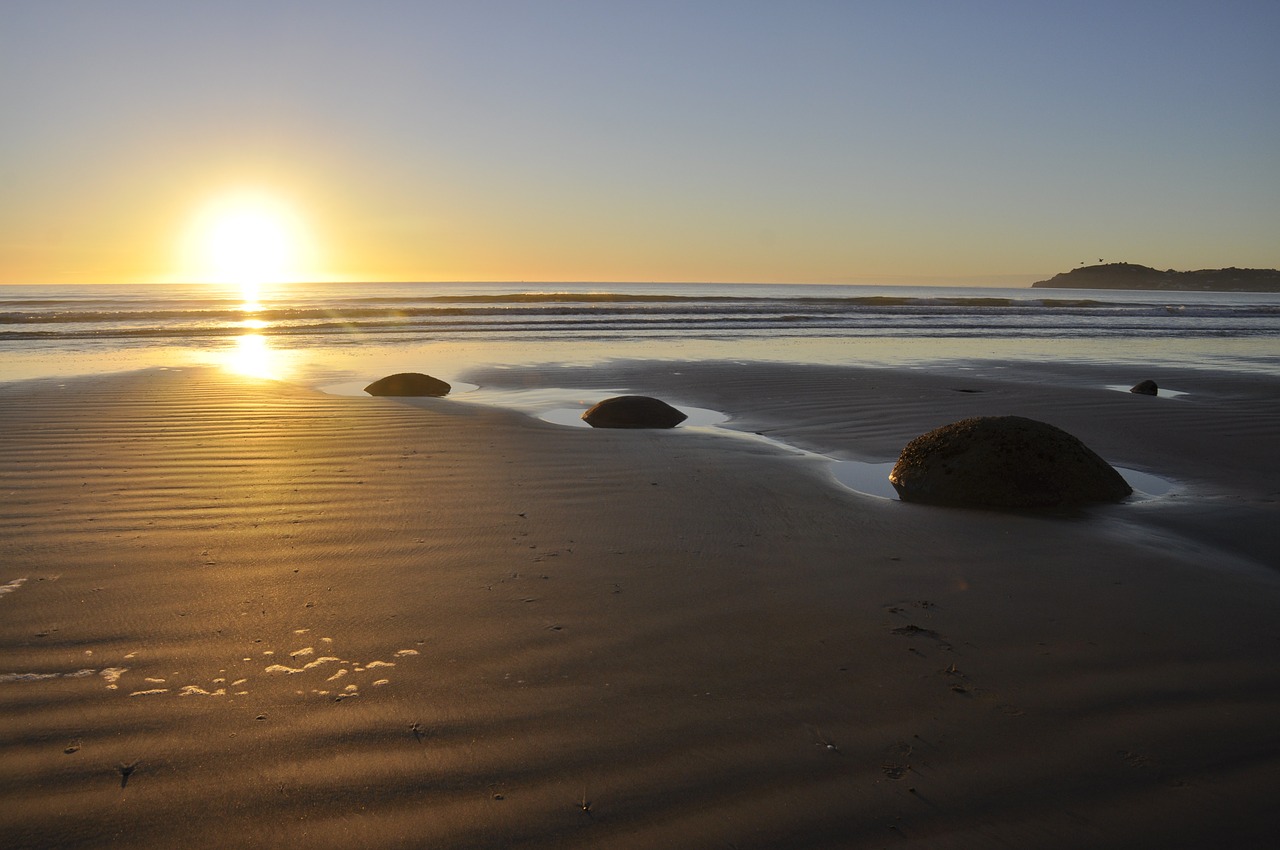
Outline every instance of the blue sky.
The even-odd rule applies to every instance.
[[[1280,264],[1280,2],[797,2],[254,2],[0,2],[0,283],[172,278],[181,228],[204,199],[231,188],[252,187],[292,204],[322,250],[318,275],[347,279],[786,281],[1030,280],[1102,258],[1178,268]]]

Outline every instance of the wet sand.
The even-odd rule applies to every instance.
[[[1172,400],[1107,391],[1115,377],[1078,368],[1014,366],[1005,374],[730,364],[614,363],[599,367],[476,371],[478,385],[622,387],[730,414],[729,426],[835,457],[889,461],[911,436],[966,415],[1015,413],[1059,424],[1113,462],[1178,480],[1173,495],[1054,517],[919,507],[860,495],[837,486],[821,459],[703,431],[644,432],[571,429],[463,401],[348,398],[201,369],[0,385],[0,835],[12,847],[1101,847],[1269,847],[1280,826],[1272,794],[1280,784],[1280,581],[1278,567],[1280,381],[1203,374],[1149,376],[1189,394]]]

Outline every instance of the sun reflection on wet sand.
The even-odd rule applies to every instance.
[[[275,380],[281,379],[286,371],[279,353],[272,349],[265,335],[250,332],[238,337],[234,348],[227,353],[223,363],[224,367],[232,372],[250,377]],[[261,323],[261,327],[265,327],[265,323]]]

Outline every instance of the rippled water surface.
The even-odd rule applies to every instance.
[[[1280,363],[1280,295],[1263,293],[1155,292],[876,286],[596,284],[514,285],[510,284],[309,284],[263,290],[250,302],[237,290],[195,285],[0,286],[0,379],[110,371],[175,362],[217,362],[246,373],[320,381],[364,375],[365,364],[440,363],[435,372],[484,363],[593,362],[614,357],[762,359],[798,362],[901,364],[943,359],[1067,359],[1089,362],[1173,363],[1248,371],[1273,371]]]

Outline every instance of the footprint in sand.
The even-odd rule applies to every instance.
[[[965,673],[953,662],[937,672],[947,679],[949,690],[956,695],[964,697],[976,697],[985,702],[993,702],[999,698],[997,694],[986,689],[978,689]],[[909,623],[889,630],[891,634],[911,638],[922,637],[933,641],[941,651],[951,652],[954,646],[943,636],[935,630]],[[1022,709],[1009,703],[999,703],[994,706],[1004,714],[1010,716],[1020,716],[1024,713]],[[933,603],[923,602],[914,603],[917,608],[928,609],[935,607]],[[895,606],[888,609],[891,614],[903,613],[903,609]]]
[[[952,650],[952,645],[937,631],[912,624],[890,629],[891,634],[910,638],[923,637],[934,641],[941,650],[948,651]]]
[[[914,746],[904,741],[899,741],[885,749],[881,769],[886,778],[895,781],[903,780],[912,770],[910,759],[914,752]]]

